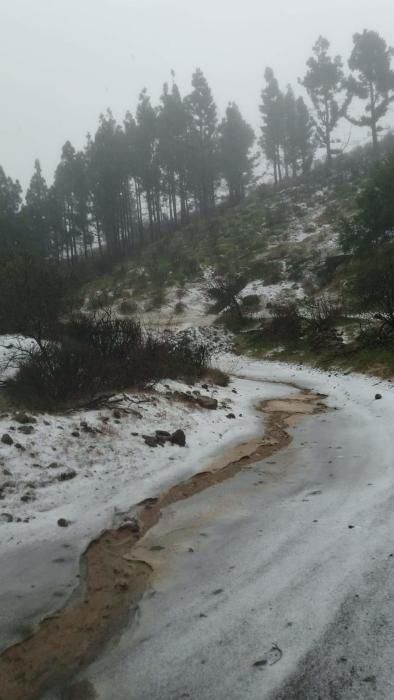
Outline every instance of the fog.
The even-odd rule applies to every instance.
[[[106,0],[3,0],[0,33],[2,104],[0,124],[0,163],[13,178],[18,177],[26,187],[32,172],[34,159],[39,156],[46,177],[50,180],[59,158],[61,146],[68,139],[77,147],[83,147],[87,131],[94,132],[100,113],[110,107],[117,119],[122,120],[126,109],[134,111],[140,90],[145,86],[155,102],[159,99],[163,82],[170,79],[170,71],[174,68],[177,81],[183,93],[189,90],[191,74],[197,65],[202,68],[210,84],[221,113],[230,99],[238,103],[244,115],[257,131],[259,124],[258,104],[265,66],[272,65],[283,88],[289,82],[296,86],[297,78],[303,74],[312,45],[320,33],[328,37],[332,44],[332,51],[349,57],[352,33],[368,28],[379,31],[389,44],[394,44],[394,9],[392,0],[278,0],[270,3],[260,0]],[[361,137],[354,133],[354,142]]]

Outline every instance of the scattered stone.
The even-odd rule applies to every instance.
[[[185,447],[186,445],[186,437],[184,431],[180,429],[178,429],[172,434],[170,439],[172,444],[173,444],[177,445],[181,447]]]
[[[56,469],[60,468],[61,465],[57,462],[53,462],[49,464],[48,469]]]
[[[375,675],[371,675],[364,678],[361,680],[365,683],[369,683],[376,684],[376,677]]]
[[[64,518],[60,518],[59,520],[58,518],[57,525],[60,527],[65,528],[69,526],[70,525],[70,521]]]
[[[139,521],[135,518],[131,518],[124,521],[124,522],[120,527],[120,529],[129,529],[131,532],[135,533],[139,533],[140,529]]]
[[[76,430],[71,433],[72,436],[76,438],[80,438],[80,432]]]
[[[234,413],[230,413],[225,416],[229,419],[235,419],[236,417]]]
[[[164,438],[162,439],[171,438],[171,433],[167,431],[163,430],[156,430],[156,436],[159,438]]]
[[[122,417],[122,412],[118,409],[114,409],[112,413],[113,417],[118,420],[120,420]]]
[[[57,476],[58,481],[62,482],[67,481],[74,479],[77,475],[77,473],[74,469],[70,468],[68,468],[68,469],[60,473],[58,477]]]
[[[8,513],[2,513],[0,516],[0,521],[2,522],[9,523],[13,522],[14,518],[13,518],[12,514]]]
[[[37,421],[35,417],[29,415],[26,413],[19,412],[14,415],[14,420],[18,423],[25,425],[29,424],[33,424],[37,423]]]
[[[22,451],[26,451],[26,448],[22,445],[20,443],[16,443],[15,446],[15,448]]]
[[[203,389],[207,391],[209,390],[209,385],[207,384],[203,384],[201,385],[202,389]]]
[[[6,445],[10,445],[9,446],[13,445],[13,440],[9,434],[3,434],[2,439],[1,437],[1,442]]]
[[[356,527],[353,525],[348,525],[348,529],[353,529]]]
[[[33,433],[34,431],[34,429],[32,425],[22,425],[18,428],[18,432],[23,433],[21,434],[29,435]]]
[[[234,387],[232,390],[232,393],[237,394],[238,393],[236,389]]]
[[[214,590],[212,594],[214,595],[218,595],[224,592],[224,589],[220,588],[215,590]]]
[[[80,424],[81,430],[86,433],[95,434],[97,431],[89,425],[88,424],[86,421],[81,421]]]
[[[156,448],[160,443],[158,437],[156,436],[143,435],[142,437],[147,445],[152,448]]]
[[[378,393],[375,395],[375,400],[378,400],[382,399],[382,395]]]
[[[258,661],[254,662],[253,666],[257,668],[261,668],[267,665],[267,663],[268,663],[266,659],[262,659],[260,660],[256,660]]]
[[[29,492],[23,495],[22,495],[20,500],[23,502],[28,503],[34,501],[36,498],[35,494]]]
[[[216,399],[209,397],[199,396],[201,397],[197,397],[196,401],[199,406],[206,409],[211,410],[216,410],[218,406],[218,402]]]

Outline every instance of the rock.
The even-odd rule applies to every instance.
[[[163,439],[171,438],[171,433],[167,431],[163,430],[156,430],[156,436],[160,438],[165,438]]]
[[[159,444],[159,440],[157,436],[154,436],[144,435],[143,438],[145,442],[148,446],[152,448],[156,448]]]
[[[22,495],[20,500],[23,502],[28,503],[34,501],[36,498],[35,494],[29,492],[23,495]]]
[[[1,439],[1,442],[6,445],[10,445],[9,446],[13,445],[13,441],[9,434],[4,434]]]
[[[69,526],[70,525],[70,521],[64,518],[60,518],[59,520],[58,518],[57,524],[59,527],[63,527],[64,528]]]
[[[26,451],[26,448],[22,445],[19,443],[15,443],[15,448],[22,451]]]
[[[122,412],[118,409],[114,409],[112,413],[113,417],[118,420],[120,420],[122,417]]]
[[[171,443],[182,447],[185,447],[186,443],[186,437],[184,431],[180,429],[177,429],[171,436]]]
[[[62,482],[74,479],[77,475],[77,473],[74,469],[70,468],[68,468],[68,469],[60,473],[58,477],[57,476],[58,481]]]
[[[218,406],[218,402],[215,398],[201,396],[196,399],[197,404],[203,408],[210,410],[216,410]]]
[[[207,384],[202,384],[201,386],[203,387],[201,388],[207,391],[209,390],[209,385]]]
[[[140,531],[140,527],[137,519],[136,518],[132,518],[124,521],[120,527],[120,529],[128,529],[132,532],[135,533],[139,533]]]
[[[76,430],[77,431],[73,431],[71,434],[73,437],[78,438],[80,437],[80,432]]]
[[[37,421],[34,417],[22,412],[19,412],[14,415],[14,420],[19,423],[24,425],[37,423]]]
[[[10,513],[2,513],[0,516],[0,522],[10,523],[13,522],[14,518],[13,517]]]
[[[58,469],[61,465],[57,462],[53,462],[49,464],[48,469]]]
[[[81,421],[80,424],[81,430],[86,433],[93,434],[95,434],[96,430],[89,425],[86,421]]]
[[[375,400],[379,400],[382,399],[382,395],[377,393],[375,396]]]
[[[232,413],[228,413],[226,417],[229,419],[234,419],[237,417]]]
[[[28,435],[32,434],[34,431],[34,429],[32,425],[22,425],[18,428],[18,432]]]

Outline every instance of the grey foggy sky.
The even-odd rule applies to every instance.
[[[304,73],[306,60],[317,37],[321,33],[331,40],[333,51],[347,58],[350,52],[352,33],[368,28],[379,31],[390,45],[394,45],[394,0],[216,0],[1,0],[0,59],[2,106],[0,114],[0,163],[9,175],[20,180],[25,187],[32,173],[34,159],[39,156],[46,177],[50,181],[59,158],[61,146],[68,139],[77,147],[83,147],[87,131],[94,132],[100,113],[110,106],[116,118],[121,121],[127,108],[134,111],[140,89],[146,86],[154,102],[158,100],[163,82],[170,79],[170,69],[176,70],[176,79],[183,93],[189,90],[191,74],[197,65],[201,67],[209,81],[221,113],[230,99],[238,103],[244,115],[257,130],[259,122],[258,105],[265,66],[272,65],[283,87],[290,81],[296,87],[297,78]],[[352,137],[359,138],[355,129]]]

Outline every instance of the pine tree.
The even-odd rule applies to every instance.
[[[394,53],[394,49],[387,46],[386,42],[377,32],[366,30],[361,34],[357,33],[353,36],[354,47],[349,62],[349,67],[353,73],[347,81],[348,94],[347,107],[355,97],[366,102],[364,114],[359,118],[353,117],[346,113],[347,119],[354,125],[371,128],[374,156],[378,157],[378,134],[380,130],[379,121],[386,115],[390,102],[394,101],[394,72],[391,68],[391,59]]]
[[[22,201],[22,189],[18,180],[14,181],[5,174],[4,170],[0,165],[0,216],[10,217],[19,211]]]
[[[166,82],[163,87],[163,93],[161,97],[161,104],[158,116],[159,143],[158,147],[160,163],[164,173],[164,179],[163,183],[168,199],[170,222],[176,226],[179,222],[178,201],[180,208],[180,218],[184,223],[188,218],[186,171],[188,127],[188,116],[177,85],[173,82],[171,90]]]
[[[93,214],[99,237],[103,234],[109,256],[115,258],[131,248],[133,237],[133,226],[130,214],[132,206],[130,200],[128,151],[124,131],[116,122],[109,110],[106,115],[101,115],[98,129],[93,140],[88,147],[88,174],[91,190],[93,206]]]
[[[307,62],[308,70],[301,83],[306,89],[315,109],[317,126],[317,134],[320,146],[324,147],[326,151],[326,159],[327,167],[330,168],[333,154],[337,151],[333,147],[333,133],[343,113],[344,106],[339,107],[338,96],[343,88],[344,77],[342,60],[339,56],[331,57],[328,52],[330,45],[328,40],[320,36],[313,48],[313,55]]]
[[[290,167],[294,178],[297,176],[298,168],[298,156],[297,133],[297,110],[296,101],[292,87],[289,85],[283,99],[283,145],[284,161],[286,177],[289,177]]]
[[[190,119],[190,130],[188,142],[188,168],[190,187],[194,194],[195,204],[200,214],[206,215],[215,208],[215,201],[216,187],[219,177],[219,168],[217,148],[217,109],[209,85],[201,69],[197,69],[192,77],[192,92],[185,100],[185,106]]]
[[[302,174],[308,173],[311,168],[317,144],[316,139],[316,130],[315,123],[302,97],[299,97],[296,101],[296,115],[295,113],[296,123],[295,134],[297,155],[301,169]]]
[[[267,160],[273,164],[275,184],[282,180],[282,161],[281,150],[284,140],[284,98],[272,69],[268,67],[265,71],[266,86],[262,92],[262,102],[260,106],[260,110],[263,119],[262,134],[260,143]]]
[[[48,200],[48,188],[45,179],[42,174],[40,162],[37,158],[34,164],[34,172],[31,179],[29,187],[26,193],[26,200],[25,215],[32,230],[34,238],[42,247],[43,251],[48,252],[50,245],[49,207]]]
[[[135,153],[137,170],[142,189],[145,195],[148,212],[150,232],[152,236],[160,232],[162,216],[161,205],[161,191],[160,172],[158,150],[158,124],[157,111],[152,105],[146,90],[144,89],[140,95],[139,102],[137,107],[136,118],[137,128]]]
[[[227,106],[225,119],[223,119],[219,128],[219,152],[221,171],[228,187],[229,193],[229,200],[231,204],[237,204],[244,198],[247,186],[251,184],[253,177],[253,171],[255,160],[250,153],[255,140],[255,135],[252,128],[243,118],[237,105],[233,102]]]

